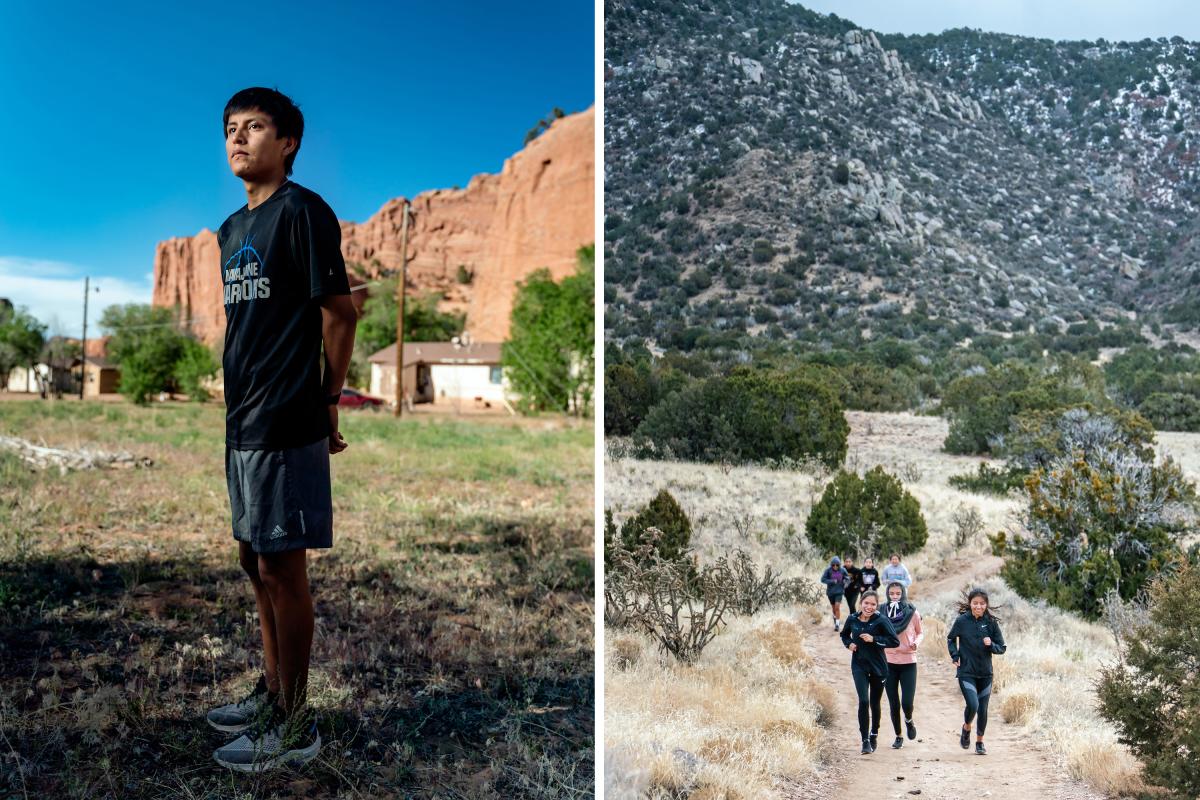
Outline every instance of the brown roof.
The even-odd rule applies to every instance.
[[[449,342],[404,342],[404,364],[424,363],[429,364],[499,364],[501,359],[501,343],[472,343],[466,346],[457,346]],[[389,366],[396,366],[396,345],[392,344],[381,349],[369,357],[369,362]]]

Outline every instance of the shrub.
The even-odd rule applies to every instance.
[[[955,526],[954,535],[954,546],[957,551],[978,538],[984,529],[984,521],[977,507],[960,504],[952,514],[952,520]]]
[[[1193,395],[1178,393],[1160,393],[1151,394],[1139,405],[1139,410],[1158,430],[1189,432],[1200,432],[1200,400]]]
[[[855,552],[860,558],[894,551],[904,554],[912,553],[924,546],[928,536],[926,523],[917,500],[905,490],[900,480],[877,465],[861,478],[853,472],[839,471],[812,509],[805,527],[807,538],[824,553]]]
[[[1178,513],[1181,503],[1194,499],[1194,489],[1174,462],[1167,460],[1157,465],[1116,449],[1099,449],[1086,456],[1062,457],[1048,469],[1035,470],[1026,482],[1029,504],[1022,518],[1024,530],[1009,541],[1004,532],[992,537],[993,551],[1007,558],[1001,574],[1013,589],[1026,598],[1039,598],[1092,619],[1099,618],[1107,592],[1114,591],[1123,599],[1133,598],[1177,553],[1186,528]]]
[[[784,579],[768,564],[760,575],[755,564],[746,552],[739,549],[735,553],[730,565],[734,595],[732,606],[733,610],[744,615],[753,615],[765,606],[787,602],[807,604],[817,601],[823,594],[814,582],[803,579]]]
[[[657,400],[653,379],[648,366],[640,363],[637,367],[621,364],[606,364],[604,379],[605,400],[604,405],[604,431],[606,436],[622,436],[632,434]]]
[[[850,175],[849,165],[845,162],[841,162],[835,166],[833,177],[836,183],[842,185],[846,185],[849,183]]]
[[[661,534],[653,543],[654,554],[665,560],[672,561],[682,559],[689,548],[692,530],[690,521],[676,500],[667,490],[663,489],[637,514],[622,525],[620,535],[623,546],[633,552],[647,542],[646,531],[651,528],[657,529]]]
[[[710,377],[666,398],[651,410],[634,434],[635,449],[645,457],[670,457],[703,462],[756,462],[790,459],[799,461],[810,455],[835,468],[845,459],[849,429],[841,403],[828,388],[790,373],[739,367],[726,376]]]
[[[951,486],[969,492],[1005,496],[1012,490],[1023,486],[1027,473],[1024,469],[1006,467],[1002,469],[993,467],[986,463],[979,463],[976,473],[951,476],[947,481]]]
[[[850,387],[846,400],[846,408],[865,411],[904,411],[915,407],[918,402],[919,394],[916,384],[907,372],[872,364],[852,364],[840,370]]]
[[[768,240],[760,239],[753,242],[752,255],[753,261],[757,264],[762,264],[770,261],[774,258],[775,252],[772,245]]]
[[[1145,418],[1136,412],[1124,411],[1113,408],[1099,414],[1090,404],[1078,407],[1062,409],[1027,411],[1014,418],[1008,434],[996,440],[995,450],[1006,457],[1010,470],[1029,471],[1036,468],[1044,468],[1061,457],[1072,454],[1087,455],[1105,449],[1134,455],[1143,460],[1153,460],[1154,428]]]
[[[944,445],[947,452],[961,454],[981,454],[993,452],[993,448],[1009,431],[1013,418],[1025,412],[1081,405],[1090,402],[1101,409],[1110,405],[1103,392],[1103,377],[1097,368],[1087,363],[1064,358],[1051,369],[1040,371],[1016,362],[1007,362],[984,373],[961,376],[950,383],[944,393],[942,407],[950,420],[950,429]]]
[[[1153,582],[1150,589],[1149,622],[1131,639],[1120,663],[1101,669],[1097,690],[1100,713],[1119,729],[1119,741],[1129,746],[1145,767],[1145,777],[1182,797],[1200,797],[1200,704],[1194,700],[1200,693],[1200,620],[1194,610],[1200,606],[1200,568],[1183,560],[1176,568]]]

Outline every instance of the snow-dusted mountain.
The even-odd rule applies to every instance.
[[[883,36],[778,0],[607,0],[605,69],[606,289],[608,336],[687,348],[750,334],[808,339],[821,331],[856,328],[906,337],[948,320],[972,328],[1005,330],[1134,316],[1193,324],[1200,321],[1196,248],[1200,138],[1200,45],[1173,38],[1130,43],[1056,42],[960,29],[930,36]]]

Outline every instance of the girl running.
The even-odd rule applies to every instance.
[[[971,722],[978,715],[976,754],[985,756],[984,735],[987,722],[987,710],[991,692],[993,674],[991,660],[993,654],[1003,654],[1006,649],[997,618],[990,611],[988,594],[981,589],[973,589],[965,600],[958,604],[959,615],[953,624],[947,636],[950,657],[957,668],[957,678],[966,703],[963,728],[960,737],[960,747],[969,749]]]
[[[845,596],[848,614],[854,614],[857,610],[857,599],[862,590],[860,582],[861,569],[855,567],[852,556],[848,555],[844,564],[848,577],[845,589]]]
[[[901,559],[899,553],[892,553],[889,560],[889,564],[883,568],[881,579],[886,584],[893,582],[899,582],[905,588],[906,592],[913,582],[909,571],[906,566],[901,563]]]
[[[867,558],[863,561],[863,566],[859,574],[858,582],[862,592],[877,591],[881,585],[879,572],[874,565],[873,559]]]
[[[821,582],[826,585],[827,597],[831,604],[835,631],[840,630],[841,603],[844,595],[845,585],[848,578],[847,572],[843,569],[841,560],[837,555],[831,559],[830,566],[822,573]]]
[[[859,701],[858,710],[859,727],[862,740],[862,754],[869,754],[875,751],[880,718],[880,705],[888,669],[884,648],[899,646],[900,641],[887,617],[877,612],[878,596],[875,592],[866,592],[860,597],[860,612],[850,617],[841,633],[843,644],[852,652],[851,671]]]
[[[899,647],[885,649],[888,671],[885,686],[895,738],[892,747],[898,749],[902,747],[904,740],[901,734],[900,713],[903,708],[907,736],[911,741],[917,737],[916,729],[912,720],[917,676],[917,649],[923,639],[923,634],[920,615],[912,604],[907,601],[905,588],[900,582],[891,582],[887,588],[887,602],[883,614],[891,623],[899,638]]]

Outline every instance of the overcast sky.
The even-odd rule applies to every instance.
[[[1200,4],[1192,0],[1028,0],[802,0],[801,5],[822,13],[834,13],[863,27],[886,33],[923,34],[964,27],[1057,40],[1092,40],[1103,38],[1113,41],[1178,36],[1194,41],[1200,40]]]

